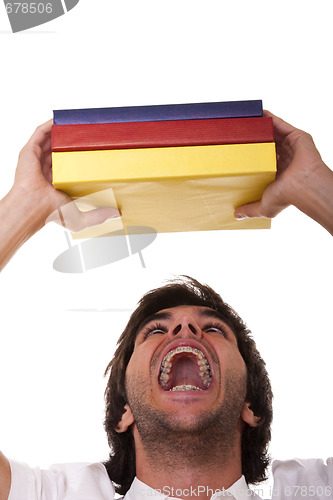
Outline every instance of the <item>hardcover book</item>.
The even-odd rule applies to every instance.
[[[248,144],[129,149],[65,152],[56,152],[52,154],[54,187],[62,190],[72,197],[77,198],[112,188],[116,204],[122,213],[122,222],[125,227],[143,226],[146,232],[201,231],[203,230],[269,228],[270,220],[265,218],[236,220],[233,215],[235,208],[242,204],[259,200],[268,184],[274,180],[276,171],[275,143],[254,143]]]
[[[138,148],[206,145],[274,142],[273,124],[271,118],[254,118],[210,119],[148,122],[111,123],[101,124],[52,125],[52,151],[56,152],[118,149],[131,149]]]
[[[199,119],[224,118],[251,117],[258,117],[263,115],[262,100],[250,100],[246,101],[214,102],[160,105],[120,107],[102,108],[59,110],[54,111],[54,125],[75,124],[107,123],[128,122],[134,122],[176,120]]]

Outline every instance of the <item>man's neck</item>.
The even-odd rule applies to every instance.
[[[218,470],[220,471],[209,471],[185,470],[181,467],[178,471],[174,470],[171,474],[166,471],[162,473],[156,470],[147,470],[143,475],[139,472],[137,477],[144,483],[168,496],[186,499],[193,497],[199,500],[209,500],[214,493],[218,491],[223,491],[227,489],[241,477],[241,473],[236,473],[236,471]]]
[[[235,445],[234,449],[229,451],[228,456],[223,449],[211,449],[208,454],[206,450],[201,453],[199,448],[196,457],[191,456],[175,445],[173,449],[168,452],[161,450],[160,455],[148,456],[141,443],[136,448],[136,474],[139,480],[151,487],[169,495],[181,498],[188,498],[192,496],[201,500],[209,499],[215,491],[227,489],[241,477],[241,459],[238,446]]]

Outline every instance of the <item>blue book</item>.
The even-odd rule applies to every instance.
[[[120,107],[61,110],[54,110],[54,124],[58,125],[73,124],[114,123],[125,122],[137,122],[156,121],[177,120],[200,119],[229,118],[258,117],[263,115],[262,100],[249,100],[247,101],[215,102],[203,103],[178,104],[160,105]]]

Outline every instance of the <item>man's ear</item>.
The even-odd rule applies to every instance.
[[[251,427],[256,427],[262,424],[262,418],[255,415],[251,409],[251,404],[247,402],[245,403],[244,403],[241,415],[242,420],[246,423]]]
[[[125,407],[125,411],[122,416],[121,420],[120,420],[115,428],[115,432],[122,433],[127,431],[129,427],[133,424],[134,420],[134,418],[130,408],[128,404],[125,404],[124,409]]]

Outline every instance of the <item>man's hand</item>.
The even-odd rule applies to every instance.
[[[4,267],[20,246],[49,221],[55,221],[69,229],[76,232],[92,226],[98,225],[111,218],[119,217],[121,213],[115,208],[100,208],[86,212],[80,212],[73,201],[64,193],[55,189],[52,185],[51,129],[52,125],[52,119],[44,124],[38,127],[20,153],[13,186],[9,193],[0,202],[0,270]]]
[[[52,171],[51,148],[51,134],[52,120],[49,121],[38,127],[27,143],[20,152],[18,163],[15,175],[15,181],[12,189],[16,191],[20,190],[32,201],[42,196],[46,201],[46,205],[50,213],[70,199],[63,193],[52,188]]]
[[[274,129],[278,164],[276,180],[267,187],[260,201],[240,206],[235,211],[235,217],[239,219],[247,217],[274,217],[289,205],[293,205],[318,222],[333,235],[333,172],[324,164],[311,136],[305,132],[294,127],[265,110],[264,115],[273,118]]]
[[[108,219],[120,216],[119,211],[114,208],[108,207],[92,210],[88,212],[80,212],[71,198],[64,193],[53,188],[52,183],[51,137],[52,120],[49,121],[38,127],[20,153],[15,178],[13,189],[20,192],[31,201],[32,206],[40,205],[42,200],[44,201],[44,208],[43,212],[46,216],[42,223],[53,221],[63,225],[68,229],[76,232],[89,227],[101,224]],[[61,216],[63,211],[66,215],[66,217]]]

